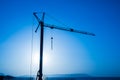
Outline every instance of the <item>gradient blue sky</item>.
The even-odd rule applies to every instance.
[[[46,12],[45,21],[48,23],[58,25],[62,27],[63,25],[60,24],[48,17],[47,18],[47,13],[51,15],[56,18],[70,27],[80,30],[96,33],[94,34],[98,35],[94,37],[80,34],[62,31],[57,30],[53,30],[45,28],[45,32],[44,51],[44,74],[52,74],[79,73],[83,73],[95,76],[120,76],[120,63],[119,65],[120,59],[120,36],[119,38],[120,32],[120,0],[0,0],[0,73],[8,74],[17,76],[20,75],[29,75],[30,73],[31,50],[32,28],[33,25],[33,30],[35,30],[37,23],[36,19],[34,18],[33,13],[35,11],[42,11]],[[32,74],[36,74],[36,73],[38,69],[37,55],[39,54],[39,31],[37,34],[33,32],[33,43],[32,70]],[[52,36],[54,37],[53,46],[53,50],[51,50],[50,39],[51,35]]]

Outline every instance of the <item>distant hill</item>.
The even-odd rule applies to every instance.
[[[12,80],[14,77],[15,79],[15,77],[8,75],[1,75],[0,73],[0,80]]]
[[[0,80],[36,80],[32,77],[28,76],[24,76],[14,77],[10,75],[5,75],[1,73],[0,74]]]
[[[52,75],[44,75],[47,77],[92,77],[90,75],[84,74],[56,74]]]
[[[44,79],[45,80],[120,80],[120,77],[95,77],[85,74],[58,74],[54,75],[46,75]]]

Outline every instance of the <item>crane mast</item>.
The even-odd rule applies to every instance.
[[[48,27],[48,28],[62,30],[72,32],[83,34],[88,35],[95,36],[95,34],[93,33],[88,32],[84,31],[76,30],[71,28],[61,27],[54,25],[44,23],[45,12],[44,14],[44,11],[42,17],[41,21],[37,15],[37,12],[34,12],[33,14],[37,20],[39,24],[38,25],[35,31],[36,33],[39,27],[40,26],[41,26],[40,33],[40,57],[39,70],[38,71],[36,80],[42,80],[43,72],[42,73],[43,67],[43,49],[44,35],[44,27]]]

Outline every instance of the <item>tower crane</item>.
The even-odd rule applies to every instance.
[[[39,70],[38,69],[36,80],[42,80],[43,72],[42,73],[43,67],[43,49],[44,35],[44,27],[47,27],[48,28],[62,30],[72,32],[83,34],[92,36],[96,36],[94,35],[96,34],[84,31],[76,30],[72,28],[59,27],[59,26],[49,24],[45,23],[44,22],[45,12],[42,13],[42,17],[41,21],[37,15],[39,13],[35,12],[33,14],[37,20],[38,21],[38,25],[35,31],[36,33],[39,27],[40,26],[41,26],[40,31],[40,57]]]

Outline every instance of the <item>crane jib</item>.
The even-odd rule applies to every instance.
[[[79,33],[87,35],[95,36],[95,34],[93,33],[83,31],[72,29],[73,28],[60,27],[54,25],[48,24],[44,24],[44,27],[47,27],[52,29],[56,29],[68,31],[73,32]]]

